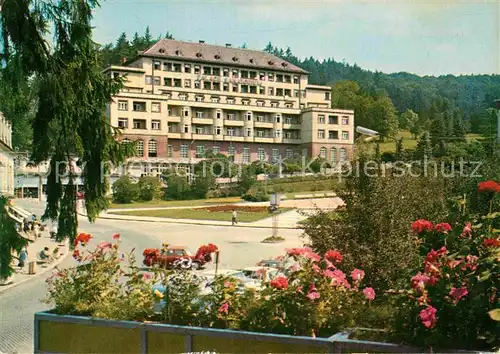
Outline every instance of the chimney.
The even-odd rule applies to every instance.
[[[206,42],[203,40],[199,40],[200,45],[201,44],[204,44]]]
[[[121,62],[123,64],[125,64],[127,62],[127,58],[126,57],[122,57]]]
[[[231,44],[229,43],[227,43],[225,44],[226,48],[230,48],[231,46]]]

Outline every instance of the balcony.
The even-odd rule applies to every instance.
[[[255,121],[254,123],[254,127],[259,128],[270,128],[272,129],[274,127],[274,123],[269,121]]]
[[[254,142],[259,143],[274,143],[274,138],[272,137],[267,136],[265,137],[259,137],[255,136],[254,138]]]
[[[301,128],[301,124],[297,123],[284,123],[283,125],[283,129],[291,129],[300,130]]]
[[[170,140],[171,138],[174,139],[181,139],[181,133],[175,132],[168,132],[167,136]]]
[[[212,125],[213,125],[213,118],[206,117],[202,118],[197,117],[193,117],[192,120],[192,124]]]
[[[167,119],[168,122],[176,123],[180,123],[181,119],[180,114],[179,116],[175,115],[169,115]]]
[[[245,137],[244,137],[241,135],[224,135],[223,137],[224,141],[241,142],[245,141]],[[251,140],[251,137],[250,138]]]
[[[224,119],[223,123],[227,126],[244,126],[244,121],[242,120],[232,120]]]
[[[301,144],[302,142],[302,140],[301,139],[297,137],[293,137],[289,138],[283,137],[282,142],[282,143],[287,144]]]

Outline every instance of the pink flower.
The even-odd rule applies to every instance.
[[[278,276],[271,280],[270,285],[275,288],[279,290],[283,289],[287,289],[289,284],[288,283],[288,278],[284,276]]]
[[[463,262],[460,260],[450,260],[448,264],[448,266],[452,269],[456,267],[457,266]]]
[[[468,291],[466,287],[456,288],[452,287],[449,294],[454,300],[455,304],[457,302],[468,294]]]
[[[305,254],[309,249],[305,247],[303,248],[296,248],[286,249],[286,253],[290,256],[292,257],[301,256]]]
[[[460,235],[461,238],[468,237],[466,238],[470,238],[472,234],[472,224],[470,222],[466,222],[463,229],[462,233]]]
[[[355,269],[351,272],[351,278],[355,281],[360,281],[364,278],[365,274],[365,272],[363,270]]]
[[[430,281],[430,277],[427,275],[423,274],[419,272],[419,273],[411,278],[411,282],[412,288],[420,290],[423,290],[425,287]]]
[[[310,251],[309,251],[304,254],[305,257],[313,261],[314,262],[319,262],[321,260],[321,256],[314,252]]]
[[[218,311],[220,314],[225,313],[223,314],[228,314],[229,305],[228,303],[224,303],[219,307]]]
[[[335,265],[327,259],[325,259],[326,268],[329,269],[336,269]]]
[[[143,275],[143,279],[146,280],[147,280],[151,279],[151,275],[147,273],[144,273]]]
[[[120,240],[120,235],[119,233],[115,233],[112,235],[112,239],[115,240]]]
[[[373,288],[369,287],[363,289],[363,293],[366,299],[370,301],[374,300],[375,298],[375,292]]]
[[[320,294],[316,291],[310,291],[307,295],[308,298],[312,301],[316,299],[320,298]]]
[[[451,225],[448,223],[441,223],[436,225],[435,226],[435,230],[438,232],[445,233],[445,234],[452,230]]]
[[[418,234],[420,234],[425,231],[431,231],[433,230],[433,226],[432,222],[423,219],[419,219],[412,223],[411,227],[414,232]]]
[[[466,269],[475,270],[477,269],[478,263],[478,257],[473,255],[467,255],[466,258],[466,263],[465,265]],[[463,267],[462,269],[464,270]]]
[[[448,252],[445,246],[441,247],[438,251],[435,251],[433,248],[426,256],[425,261],[433,263],[440,257],[444,255]]]
[[[112,244],[110,242],[102,241],[98,244],[98,248],[102,250],[104,250],[112,248]]]
[[[321,271],[320,267],[316,264],[314,264],[313,263],[312,268],[316,273],[320,273]]]
[[[289,268],[289,269],[291,272],[295,272],[299,270],[300,270],[300,266],[298,264],[294,264],[294,265]]]
[[[419,316],[422,323],[426,328],[433,328],[436,324],[436,314],[437,310],[433,307],[429,305],[424,309],[420,311]]]
[[[337,250],[330,250],[325,253],[325,259],[333,263],[334,263],[338,264],[342,262],[343,258],[342,254]]]
[[[303,286],[302,285],[297,288],[297,292],[301,293],[302,295],[303,293]]]
[[[230,281],[225,281],[224,283],[224,287],[226,288],[230,288],[234,286],[234,283]]]

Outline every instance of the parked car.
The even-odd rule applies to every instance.
[[[188,248],[184,246],[169,246],[161,251],[157,249],[147,249],[143,252],[144,258],[143,264],[147,266],[157,266],[167,268],[192,269],[196,270],[202,268],[207,262],[207,257],[198,257]]]
[[[249,278],[252,279],[266,282],[272,279],[277,276],[279,272],[277,268],[274,268],[262,266],[255,266],[253,267],[247,267],[241,270],[244,275]]]
[[[221,276],[233,278],[239,281],[239,286],[242,292],[245,289],[258,289],[261,287],[261,283],[258,279],[253,279],[245,275],[241,270],[223,269],[219,269],[217,273],[218,276]],[[215,270],[210,270],[202,273],[200,275],[206,279],[206,288],[209,288],[215,279],[216,275],[215,274]]]

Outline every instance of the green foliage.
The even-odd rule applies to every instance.
[[[138,194],[139,200],[144,201],[150,201],[161,198],[162,194],[162,183],[157,177],[149,176],[142,176],[139,180],[137,184],[138,188]]]
[[[255,184],[257,180],[256,178],[256,174],[254,166],[250,165],[244,165],[246,166],[242,166],[241,173],[238,181],[238,185],[240,192],[240,194],[244,194]]]
[[[20,236],[16,230],[15,221],[8,215],[8,207],[10,202],[8,198],[0,194],[0,281],[9,277],[14,273],[14,269],[11,266],[12,258],[12,251],[19,253],[23,247],[27,245],[28,241]]]
[[[214,178],[211,173],[200,173],[196,175],[192,183],[190,191],[191,197],[195,199],[201,199],[206,198],[209,191],[215,189],[216,183]]]
[[[121,176],[118,180],[114,182],[112,186],[113,196],[113,201],[116,203],[120,203],[124,204],[129,203],[137,199],[139,193],[139,189],[137,184],[132,182],[129,176]]]
[[[425,158],[430,159],[432,156],[432,145],[429,136],[428,132],[424,132],[420,138],[417,144],[417,146],[415,152],[415,158],[418,160],[424,160]]]
[[[243,200],[254,202],[259,202],[268,201],[270,197],[265,188],[261,187],[256,187],[258,188],[253,188],[247,191],[242,197]]]

